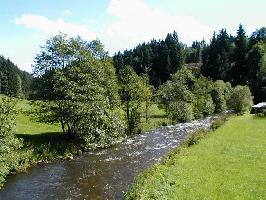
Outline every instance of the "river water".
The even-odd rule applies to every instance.
[[[62,161],[57,163],[47,164],[35,167],[31,169],[26,173],[22,173],[15,175],[9,177],[4,187],[0,192],[0,200],[44,200],[69,199],[90,199],[94,200],[101,199],[123,199],[125,193],[130,187],[133,182],[135,176],[151,165],[157,162],[168,152],[174,149],[192,132],[197,129],[209,127],[215,117],[209,117],[202,120],[196,120],[189,123],[182,123],[172,126],[163,127],[129,139],[122,143],[113,147],[107,149],[103,149],[85,153],[82,156],[70,161]]]

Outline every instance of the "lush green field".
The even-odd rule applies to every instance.
[[[142,116],[141,121],[141,128],[142,132],[146,132],[153,129],[157,128],[163,125],[170,124],[171,122],[167,117],[165,112],[164,109],[159,108],[157,104],[152,104],[149,109],[148,115],[148,119],[147,123],[146,120],[145,116]]]
[[[38,122],[30,117],[29,113],[27,113],[31,110],[31,106],[29,101],[25,100],[18,100],[17,105],[17,110],[18,114],[16,120],[16,129],[18,134],[36,134],[47,133],[60,132],[62,131],[59,125],[50,124],[42,123]]]
[[[153,166],[138,177],[132,189],[127,195],[127,199],[194,199],[217,199],[221,200],[236,199],[259,199],[261,200],[266,198],[266,119],[259,118],[248,114],[243,116],[231,117],[227,123],[215,131],[210,133],[207,138],[204,139],[197,144],[190,147],[182,149],[170,156],[164,163]]]
[[[16,128],[17,132],[19,135],[24,134],[31,135],[35,134],[56,133],[61,132],[62,130],[59,124],[57,125],[38,122],[30,116],[28,112],[31,111],[31,106],[29,101],[25,100],[18,100],[17,104],[17,108],[18,114],[16,118]],[[142,117],[141,122],[141,126],[142,132],[145,132],[152,129],[159,127],[164,124],[170,123],[170,122],[167,118],[164,110],[159,108],[156,104],[154,104],[150,107],[148,115],[149,116],[148,121],[146,124],[145,116]]]

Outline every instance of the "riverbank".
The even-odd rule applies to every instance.
[[[206,139],[202,140],[199,144],[191,146],[190,148],[180,148],[174,153],[169,156],[163,163],[155,165],[147,170],[138,177],[137,177],[133,186],[127,194],[127,199],[222,199],[263,199],[266,195],[265,187],[266,183],[266,176],[265,172],[266,160],[266,119],[247,114],[246,115],[230,117],[229,121],[221,127],[208,135]]]
[[[164,126],[154,130],[142,134],[138,134],[114,146],[108,148],[85,152],[81,157],[71,160],[56,162],[49,164],[43,164],[29,169],[27,173],[21,173],[10,177],[6,183],[4,188],[0,192],[0,198],[7,199],[32,199],[37,196],[41,199],[78,199],[81,197],[87,199],[124,199],[125,192],[128,191],[133,182],[135,177],[149,167],[163,159],[165,155],[178,147],[182,142],[186,138],[194,131],[210,127],[213,121],[217,117],[209,117],[185,123],[181,123],[174,125]]]
[[[60,160],[72,159],[76,156],[82,155],[84,148],[74,142],[69,140],[61,131],[59,124],[50,124],[42,123],[37,121],[29,114],[32,109],[29,101],[25,100],[17,99],[16,109],[17,113],[16,118],[16,137],[23,140],[23,145],[20,150],[16,155],[19,159],[14,160],[17,164],[8,169],[4,170],[4,172],[0,171],[0,190],[3,185],[6,178],[10,175],[26,171],[30,167],[43,163],[49,163],[54,162]],[[147,123],[143,116],[141,123],[142,132],[146,132],[159,127],[163,124],[167,124],[168,122],[167,118],[164,111],[160,109],[155,104],[151,106],[149,119],[148,119]]]

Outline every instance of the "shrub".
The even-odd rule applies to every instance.
[[[222,112],[226,110],[226,106],[225,91],[226,86],[224,82],[221,80],[219,80],[214,83],[214,86],[211,93],[213,101],[214,101],[215,107],[215,112],[218,113]]]
[[[200,76],[196,81],[194,85],[193,92],[194,96],[193,103],[193,108],[194,116],[197,120],[197,118],[201,118],[208,115],[212,114],[214,111],[214,107],[215,109],[213,102],[211,95],[210,96],[213,86],[213,82],[208,79],[202,76]]]
[[[19,167],[19,163],[22,159],[18,153],[18,150],[20,150],[22,146],[22,142],[18,139],[15,136],[15,119],[14,121],[15,114],[15,110],[14,108],[15,104],[13,100],[8,98],[9,97],[0,96],[0,187],[1,187],[5,177],[6,176],[12,171],[16,171]]]
[[[201,129],[199,130],[198,130],[194,132],[188,137],[184,143],[185,146],[189,147],[193,145],[198,143],[199,141],[205,137],[208,132],[206,129]]]
[[[224,117],[220,117],[213,122],[211,127],[214,131],[215,130],[222,126],[227,120],[227,116],[222,116]]]
[[[256,116],[264,118],[265,116],[266,118],[266,109],[262,109],[264,110],[260,113],[257,113]]]
[[[171,120],[179,122],[184,122],[191,121],[193,118],[193,112],[192,105],[189,103],[182,101],[178,101],[176,102],[171,102],[169,106],[169,116]]]
[[[233,110],[238,114],[243,114],[250,109],[253,103],[253,98],[251,95],[251,94],[250,90],[248,86],[238,86],[234,88],[228,102],[228,107]]]

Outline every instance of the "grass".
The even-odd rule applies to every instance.
[[[77,154],[80,148],[72,142],[63,134],[61,129],[59,125],[50,124],[38,122],[32,118],[29,114],[32,108],[29,101],[25,100],[18,100],[17,103],[16,108],[18,112],[16,120],[16,127],[17,137],[23,139],[24,143],[24,150],[28,151],[29,149],[32,153],[30,156],[31,161],[34,163],[42,161],[45,162],[50,162],[59,159],[63,159],[68,157],[72,154]],[[164,123],[168,123],[167,118],[163,109],[158,108],[157,104],[153,104],[150,109],[148,124],[143,116],[141,126],[143,132],[153,129],[160,126]]]
[[[30,115],[27,113],[30,111],[31,107],[29,101],[25,100],[18,100],[17,104],[17,108],[18,114],[16,120],[16,132],[19,134],[38,134],[47,133],[60,132],[62,131],[59,125],[50,124],[38,122],[36,120],[32,119]]]
[[[147,123],[145,117],[143,116],[141,120],[141,128],[142,132],[146,132],[159,127],[163,125],[166,125],[171,123],[171,122],[167,117],[165,112],[164,109],[159,108],[157,104],[152,104],[149,110],[149,117]]]
[[[24,146],[23,150],[31,152],[29,159],[30,159],[32,164],[34,164],[37,162],[49,162],[60,159],[64,159],[78,153],[78,147],[72,142],[62,133],[62,129],[60,128],[59,124],[52,124],[42,123],[35,120],[30,116],[29,112],[32,108],[28,100],[18,100],[17,102],[16,109],[18,112],[16,120],[16,127],[17,137],[23,139]]]
[[[45,162],[50,162],[59,159],[63,159],[68,157],[72,154],[77,154],[80,148],[71,141],[63,134],[61,129],[59,125],[50,124],[38,122],[32,118],[29,114],[32,108],[29,101],[21,99],[17,101],[16,109],[18,112],[16,120],[16,127],[17,137],[23,139],[24,143],[24,150],[32,152],[30,156],[31,161],[34,163],[42,161]],[[162,123],[166,123],[166,117],[163,109],[158,108],[155,104],[150,107],[150,117],[147,124],[143,117],[141,125],[143,132],[159,127]]]
[[[260,200],[265,199],[266,195],[266,123],[266,119],[256,117],[247,114],[243,116],[231,117],[223,126],[212,132],[204,139],[197,144],[190,147],[180,149],[169,157],[164,163],[157,164],[144,172],[136,179],[132,188],[127,194],[127,199],[185,199],[211,199],[227,200],[230,199],[256,199]]]

